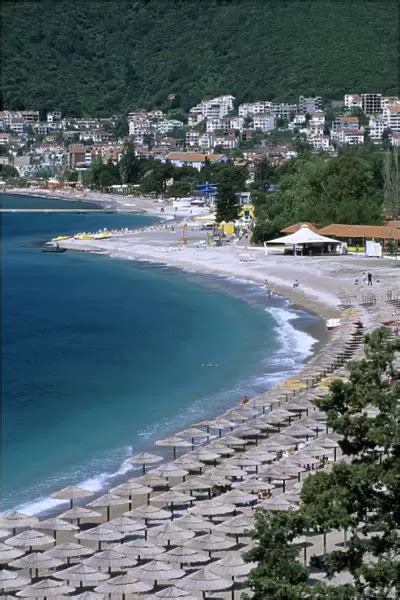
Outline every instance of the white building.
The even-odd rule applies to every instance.
[[[230,118],[230,129],[237,131],[242,131],[244,127],[244,118],[240,116],[236,116],[238,117],[234,117]]]
[[[253,126],[255,130],[260,130],[266,132],[273,130],[275,127],[275,116],[270,114],[258,114],[253,116]]]
[[[186,132],[185,137],[186,146],[191,147],[197,147],[199,142],[199,132],[190,130]]]
[[[47,123],[53,123],[57,121],[61,121],[61,111],[53,111],[47,113]]]
[[[387,121],[384,117],[380,116],[371,116],[369,120],[369,135],[372,140],[377,142],[382,140],[382,135],[384,131],[388,126]]]
[[[365,133],[363,129],[352,129],[346,128],[341,130],[339,137],[339,141],[343,144],[352,145],[358,145],[364,143],[364,133]]]
[[[163,120],[159,120],[154,126],[154,129],[159,133],[163,135],[164,135],[176,128],[183,128],[183,122],[173,119],[168,120],[166,119],[161,119]]]
[[[213,133],[209,132],[205,132],[199,136],[198,145],[202,150],[208,150],[213,148],[215,143],[215,137]]]
[[[355,94],[346,94],[344,97],[344,104],[346,109],[350,110],[353,108],[357,107],[361,108],[361,95]]]
[[[149,119],[142,117],[137,116],[133,118],[129,119],[128,123],[129,127],[129,135],[142,135],[147,134],[151,132],[151,124]]]
[[[190,166],[195,168],[199,171],[206,165],[206,161],[213,163],[219,163],[226,162],[228,159],[227,155],[210,153],[210,154],[198,152],[171,152],[161,159],[163,162],[170,161],[175,166],[179,167],[186,166]]]
[[[308,138],[306,142],[312,146],[314,150],[322,150],[329,151],[331,148],[329,135],[316,135],[316,136]]]
[[[220,146],[227,150],[233,149],[237,148],[239,142],[238,138],[234,135],[228,135],[226,136],[217,136],[215,137],[214,146]]]
[[[387,126],[394,132],[400,132],[400,103],[386,105],[383,111],[383,116],[387,122]]]
[[[221,118],[225,116],[234,109],[234,102],[235,98],[230,95],[222,95],[206,101],[202,101],[202,102],[191,109],[190,113],[203,115],[203,117],[212,119]]]

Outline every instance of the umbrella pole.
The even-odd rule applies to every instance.
[[[145,464],[143,464],[142,467],[142,472],[144,476],[145,474]]]
[[[110,521],[110,509],[111,509],[110,505],[108,506],[107,507],[107,521]]]
[[[71,497],[70,502],[70,509],[74,508],[73,507],[73,500]]]
[[[176,457],[176,446],[173,446],[173,458],[175,461]]]

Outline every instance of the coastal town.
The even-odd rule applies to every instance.
[[[81,176],[96,160],[118,162],[121,157],[124,143],[128,141],[133,143],[137,157],[152,158],[178,166],[190,166],[200,170],[207,160],[218,162],[230,160],[247,168],[250,178],[255,178],[258,164],[266,157],[278,164],[297,155],[300,147],[306,147],[315,152],[325,152],[334,157],[342,147],[369,145],[398,147],[400,142],[400,102],[398,97],[386,96],[380,93],[346,94],[342,100],[330,100],[319,97],[300,96],[297,103],[276,102],[265,100],[240,103],[231,95],[224,95],[202,101],[185,113],[180,108],[167,111],[138,109],[128,114],[104,118],[67,116],[56,110],[44,114],[40,110],[0,111],[0,165],[14,168],[18,177],[47,179],[60,176],[67,170],[78,170]],[[168,97],[173,107],[174,94]]]

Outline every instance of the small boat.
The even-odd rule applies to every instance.
[[[331,318],[326,321],[326,326],[328,330],[331,330],[336,328],[340,326],[340,319],[336,318]]]
[[[63,253],[67,251],[67,250],[68,249],[55,246],[47,246],[42,248],[42,252],[53,253]]]

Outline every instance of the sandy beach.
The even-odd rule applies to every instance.
[[[74,500],[77,511],[67,512],[67,502],[61,503],[57,513],[62,520],[39,521],[21,516],[1,517],[0,526],[9,529],[18,522],[13,532],[6,533],[5,545],[43,550],[46,558],[61,557],[63,570],[41,567],[41,575],[63,579],[73,585],[86,580],[85,589],[106,594],[111,592],[121,573],[126,573],[126,598],[137,597],[132,586],[142,586],[142,598],[180,597],[180,590],[190,590],[189,598],[208,597],[239,600],[249,567],[243,564],[241,553],[252,544],[248,532],[257,506],[266,510],[294,510],[299,506],[302,477],[341,458],[336,438],[330,438],[325,415],[313,406],[312,399],[328,393],[331,378],[347,376],[347,360],[362,356],[362,338],[356,322],[362,321],[364,333],[387,321],[399,322],[398,305],[388,302],[390,291],[398,298],[400,271],[390,259],[369,259],[359,256],[292,257],[283,255],[279,248],[272,252],[240,243],[217,247],[207,245],[207,233],[192,219],[193,215],[174,214],[178,218],[174,223],[162,222],[145,229],[100,240],[66,240],[59,243],[70,251],[99,253],[124,259],[158,263],[188,271],[236,278],[257,283],[326,319],[340,317],[340,327],[326,335],[326,342],[295,376],[243,404],[239,404],[216,418],[193,424],[174,439],[161,440],[153,450],[160,458],[149,458],[146,474],[125,480],[99,499],[89,492],[66,490],[57,497]],[[327,534],[327,550],[340,548],[343,541],[343,531],[332,531]],[[308,555],[324,553],[322,535],[310,535]],[[361,284],[364,270],[373,275],[373,287]],[[73,560],[66,563],[66,542],[81,545],[71,549]],[[20,587],[33,582],[29,568],[18,572],[27,579]],[[159,204],[154,203],[142,209],[151,214],[159,214]],[[51,534],[53,525],[58,530],[56,542],[34,529]],[[194,559],[180,559],[186,552],[195,554]],[[187,242],[183,238],[184,220],[188,231]],[[337,581],[349,581],[345,571]],[[71,578],[67,568],[78,569]],[[33,534],[31,545],[23,538]],[[174,445],[177,458],[172,460]],[[298,555],[303,560],[302,546]],[[322,576],[313,572],[315,580]],[[104,574],[109,581],[102,584]],[[292,287],[296,279],[300,286]]]

